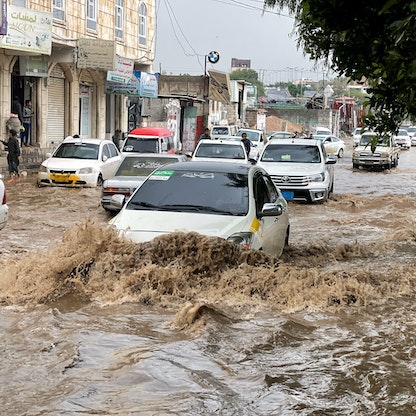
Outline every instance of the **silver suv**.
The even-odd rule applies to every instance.
[[[281,191],[286,200],[293,200],[311,202],[323,202],[327,200],[329,196],[333,191],[334,183],[334,171],[333,166],[336,162],[336,157],[328,156],[321,140],[301,139],[294,138],[292,139],[273,139],[268,142],[260,155],[257,165],[265,169],[271,177],[274,183]]]

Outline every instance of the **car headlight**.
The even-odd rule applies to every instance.
[[[84,167],[79,170],[79,174],[90,174],[94,172],[92,171],[94,171],[92,167]]]
[[[233,242],[242,246],[245,248],[250,248],[253,236],[254,235],[250,232],[241,232],[233,234],[227,238],[227,241]]]
[[[381,152],[380,155],[381,158],[386,158],[390,155],[386,152]]]
[[[308,182],[323,182],[325,179],[325,174],[322,172],[318,174],[310,175],[308,177]]]
[[[40,165],[38,171],[40,173],[47,173],[48,171],[47,167],[43,165]]]

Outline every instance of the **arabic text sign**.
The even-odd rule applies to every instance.
[[[118,83],[128,83],[133,76],[134,60],[126,58],[121,57],[117,55],[116,57],[115,70],[107,72],[107,81],[110,81]]]
[[[52,25],[53,17],[52,13],[38,11],[16,6],[9,5],[7,12],[7,23],[8,27],[7,34],[0,39],[0,48],[10,49],[37,53],[51,55],[52,37]]]
[[[158,74],[151,74],[139,71],[133,71],[133,76],[127,84],[116,83],[107,81],[105,85],[105,92],[108,94],[118,94],[132,96],[139,96],[153,98],[158,98]]]
[[[78,55],[77,68],[83,68],[98,69],[110,71],[115,70],[115,42],[110,40],[90,39],[78,39]]]

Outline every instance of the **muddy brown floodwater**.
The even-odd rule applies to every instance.
[[[324,204],[289,203],[291,227],[290,246],[277,262],[260,252],[244,251],[222,240],[177,232],[149,243],[135,244],[121,240],[105,225],[110,217],[100,206],[100,189],[36,188],[33,175],[7,188],[10,217],[8,226],[0,232],[0,383],[0,414],[9,415],[258,415],[301,416],[318,415],[407,416],[415,413],[416,405],[416,289],[415,255],[416,241],[416,148],[401,152],[398,168],[389,171],[352,170],[351,147],[336,165],[334,195]]]

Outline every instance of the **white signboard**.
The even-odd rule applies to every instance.
[[[7,12],[7,23],[8,25],[7,34],[1,37],[0,42],[0,48],[10,49],[30,52],[47,55],[51,55],[52,37],[52,25],[53,17],[52,13],[39,11],[11,5],[9,5]]]
[[[126,58],[121,57],[117,55],[115,65],[115,71],[107,71],[107,81],[127,84],[131,79],[133,75],[134,60]]]
[[[115,69],[115,42],[110,40],[90,39],[78,39],[78,56],[77,67],[82,68],[97,69],[111,71]]]

